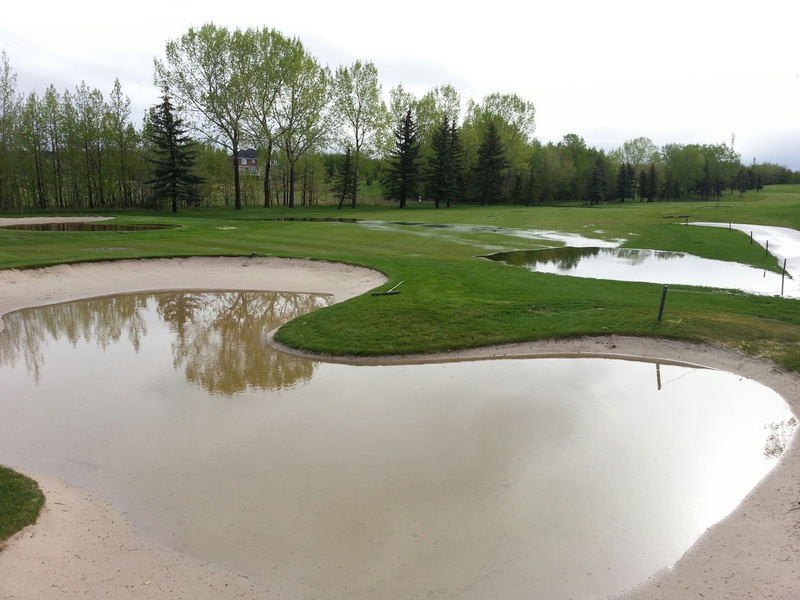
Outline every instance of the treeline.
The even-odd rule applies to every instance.
[[[441,85],[418,98],[399,85],[389,91],[387,104],[374,64],[360,61],[333,70],[320,64],[299,41],[272,29],[231,30],[208,24],[166,44],[164,60],[155,62],[155,81],[174,102],[196,145],[193,154],[198,203],[225,206],[313,204],[324,201],[355,207],[359,201],[432,199],[438,207],[455,202],[537,204],[639,200],[652,201],[718,197],[726,191],[757,189],[766,184],[800,182],[800,174],[774,164],[742,165],[739,155],[725,144],[655,146],[648,138],[638,138],[609,153],[588,146],[581,137],[570,133],[557,143],[543,144],[535,138],[535,106],[514,94],[492,94],[479,101],[463,99],[451,85]],[[161,208],[166,199],[154,191],[153,109],[138,127],[133,124],[129,100],[116,80],[108,96],[82,83],[73,90],[57,91],[52,85],[42,93],[20,94],[8,57],[3,51],[0,78],[0,212],[42,209]],[[254,148],[258,170],[242,170],[240,154]]]

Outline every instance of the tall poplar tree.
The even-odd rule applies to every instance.
[[[15,148],[16,143],[15,135],[18,119],[19,100],[17,88],[17,76],[13,71],[6,53],[4,49],[0,55],[0,210],[8,210],[16,208],[15,203],[16,195],[13,181]]]
[[[247,113],[249,47],[247,35],[239,29],[231,33],[225,28],[209,23],[198,29],[192,27],[180,39],[167,42],[165,52],[166,62],[155,61],[156,80],[159,85],[166,85],[183,107],[192,117],[192,126],[210,139],[227,147],[232,153],[235,210],[242,209],[242,203],[238,153],[245,133],[244,121]]]
[[[149,138],[153,145],[152,151],[153,156],[150,160],[152,167],[152,179],[148,182],[152,187],[155,204],[165,201],[170,201],[173,213],[177,212],[179,203],[189,203],[199,199],[198,187],[204,180],[195,173],[195,143],[188,135],[181,118],[175,114],[168,89],[164,88],[161,103],[150,110],[150,131]]]
[[[283,152],[288,172],[288,206],[294,206],[296,173],[298,160],[314,149],[324,145],[332,127],[330,106],[331,76],[329,69],[320,65],[316,59],[300,45],[293,56],[291,72],[276,101],[275,118],[279,132],[277,142]]]
[[[377,69],[373,63],[357,61],[350,67],[340,67],[336,70],[332,83],[332,90],[334,110],[338,120],[342,142],[352,151],[352,167],[358,182],[362,156],[370,153],[377,148],[379,135],[388,125],[388,112],[382,98],[382,88],[379,83]],[[356,207],[357,188],[354,188],[351,198],[353,208]]]

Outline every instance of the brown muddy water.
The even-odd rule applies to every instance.
[[[726,516],[777,462],[795,423],[787,406],[775,392],[749,379],[708,369],[607,359],[517,359],[395,366],[353,366],[315,362],[275,352],[264,343],[266,332],[293,316],[329,304],[328,296],[231,292],[155,294],[101,298],[10,313],[0,337],[0,462],[35,473],[53,474],[107,497],[140,529],[170,548],[233,568],[291,599],[502,598],[585,598],[621,592],[674,563],[709,526]]]

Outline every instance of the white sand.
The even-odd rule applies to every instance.
[[[221,566],[202,562],[158,546],[137,532],[113,506],[103,499],[52,477],[28,473],[39,482],[48,500],[38,523],[14,535],[0,555],[0,599],[113,598],[169,599],[276,598],[276,594]],[[632,600],[703,598],[730,599],[745,598],[800,599],[800,454],[794,442],[777,466],[728,518],[708,531],[675,566],[621,597]],[[140,260],[53,267],[42,269],[0,271],[0,315],[21,308],[107,294],[174,289],[242,289],[331,293],[338,302],[365,292],[387,281],[381,274],[362,268],[325,262],[253,257]],[[769,385],[785,398],[796,416],[800,407],[800,377],[740,353],[685,343],[613,336],[488,348],[444,355],[405,356],[379,362],[418,362],[422,360],[452,360],[464,357],[607,355],[683,361],[731,371]]]

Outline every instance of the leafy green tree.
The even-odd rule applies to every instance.
[[[152,187],[154,203],[157,205],[164,201],[170,202],[173,214],[177,212],[179,203],[187,204],[199,200],[198,187],[204,180],[196,174],[196,156],[195,143],[188,135],[182,119],[177,115],[171,100],[168,89],[163,88],[162,103],[150,109],[150,140],[153,145],[151,162],[152,166],[152,179],[148,182]]]
[[[188,111],[191,118],[191,126],[211,140],[228,148],[232,153],[232,164],[234,180],[235,210],[242,209],[242,202],[238,155],[245,131],[244,120],[248,110],[247,101],[249,91],[248,66],[250,60],[248,38],[241,30],[229,31],[225,28],[209,23],[198,29],[191,27],[181,38],[167,42],[165,50],[165,62],[155,60],[156,83],[170,89],[178,104]]]
[[[651,163],[653,155],[657,155],[659,150],[649,137],[639,137],[624,142],[621,150],[623,160],[631,164],[637,172],[642,165]]]
[[[727,188],[733,190],[736,174],[742,166],[739,154],[736,153],[724,143],[711,145],[703,145],[700,150],[708,167],[708,175],[710,182],[712,195],[716,197],[721,197],[722,192]]]
[[[490,121],[484,135],[483,140],[478,150],[478,158],[475,170],[476,191],[481,204],[502,201],[503,195],[504,181],[508,166],[503,145],[501,141],[498,129],[494,121]]]
[[[89,208],[93,209],[106,204],[104,180],[105,158],[103,154],[102,116],[104,112],[104,100],[102,94],[99,90],[91,88],[84,81],[76,89],[74,97],[77,119],[78,131],[82,155],[83,173],[86,178],[86,190]]]
[[[340,67],[336,70],[333,80],[333,98],[335,114],[339,124],[339,132],[342,143],[347,147],[352,149],[352,167],[357,182],[361,171],[362,154],[370,155],[377,150],[380,135],[388,127],[389,117],[385,104],[381,98],[382,88],[379,82],[377,69],[373,63],[357,61],[350,67]],[[357,186],[352,189],[351,206],[356,207]]]
[[[662,149],[662,159],[665,170],[665,176],[666,198],[671,199],[681,199],[689,191],[695,188],[703,176],[705,160],[699,146],[694,144],[689,145],[673,144],[667,144]]]
[[[584,200],[587,194],[590,178],[595,166],[595,152],[587,146],[583,138],[576,134],[566,134],[556,147],[563,155],[563,160],[568,167],[564,174],[562,199]]]
[[[422,96],[414,105],[418,128],[418,136],[424,152],[430,155],[433,136],[446,116],[454,126],[458,126],[461,108],[461,96],[454,87],[449,85],[437,86]]]
[[[25,166],[24,172],[28,181],[27,189],[31,191],[29,202],[35,201],[35,205],[39,208],[45,209],[48,205],[47,193],[44,180],[44,134],[39,100],[35,93],[30,92],[21,106],[20,119],[20,126],[18,132],[18,141],[23,151],[22,155]]]
[[[120,201],[113,204],[128,207],[133,206],[133,191],[131,185],[135,179],[133,154],[139,142],[139,136],[130,121],[131,111],[129,98],[123,95],[118,77],[114,83],[104,115],[105,136],[107,140],[106,151],[110,154],[109,161],[113,161],[111,172],[112,189],[112,193],[119,196]]]
[[[66,204],[66,180],[63,163],[64,159],[63,155],[65,142],[63,118],[63,113],[60,96],[53,85],[50,85],[45,92],[42,102],[42,115],[46,147],[49,158],[49,166],[51,186],[54,201],[57,207],[64,208]]]
[[[399,207],[404,209],[408,200],[418,196],[418,185],[420,177],[420,166],[419,162],[420,146],[417,136],[417,128],[411,108],[408,108],[404,117],[397,125],[394,131],[394,147],[389,156],[386,186],[388,197],[399,202]]]
[[[791,170],[784,166],[771,163],[762,163],[756,164],[754,160],[751,166],[754,176],[754,184],[753,189],[760,190],[764,185],[796,183],[795,179],[797,174],[793,174]],[[756,183],[760,184],[761,187],[757,187]]]
[[[246,107],[243,124],[247,136],[256,148],[263,159],[263,204],[266,209],[271,203],[270,187],[273,155],[280,134],[275,113],[280,96],[292,75],[292,71],[303,51],[302,43],[296,38],[288,38],[273,28],[247,29],[243,34],[242,43],[244,56],[242,58],[246,71],[244,78],[247,91],[245,95]]]
[[[293,207],[295,199],[296,168],[298,160],[307,153],[325,143],[332,130],[333,122],[330,108],[331,76],[327,67],[322,67],[312,55],[303,49],[295,55],[290,75],[277,100],[275,114],[279,132],[278,141],[285,159],[288,178],[288,206]]]
[[[7,53],[3,50],[0,56],[1,61],[0,70],[0,210],[12,210],[15,206],[18,186],[14,185],[15,161],[15,132],[18,121],[18,111],[19,103],[17,87],[17,75],[12,70]]]

